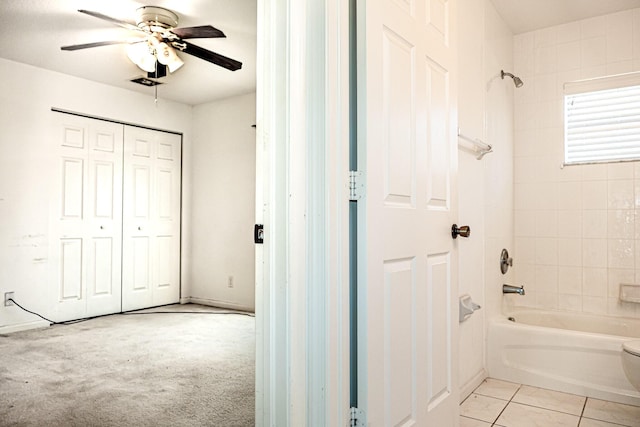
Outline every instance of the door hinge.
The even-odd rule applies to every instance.
[[[364,194],[364,185],[363,176],[362,172],[356,171],[349,171],[349,201],[356,201],[361,199]]]
[[[365,414],[363,410],[356,407],[352,407],[350,408],[351,414],[351,419],[350,426],[353,427],[365,427],[366,425],[366,418]]]

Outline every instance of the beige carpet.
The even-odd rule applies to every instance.
[[[254,426],[255,325],[253,317],[236,314],[197,314],[184,311],[212,312],[210,308],[192,305],[178,305],[150,311],[183,311],[178,314],[133,314],[108,316],[70,325],[55,325],[49,328],[4,335],[0,335],[0,426]]]

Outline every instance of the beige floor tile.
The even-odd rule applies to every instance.
[[[490,427],[492,423],[489,423],[482,421],[469,418],[462,416],[460,416],[460,427]]]
[[[490,378],[486,378],[476,389],[474,393],[505,400],[510,400],[516,392],[520,386],[520,384],[498,380]]]
[[[599,420],[594,420],[586,418],[582,418],[580,422],[579,427],[621,427],[621,425],[619,424],[614,424],[607,422]]]
[[[473,393],[460,405],[460,414],[463,416],[479,420],[485,421],[490,423],[494,422],[502,410],[508,402],[503,400],[498,399]]]
[[[582,417],[605,421],[630,427],[640,427],[640,407],[628,405],[588,398],[586,406]]]
[[[512,399],[514,402],[575,415],[581,415],[586,398],[581,396],[544,389],[523,385],[518,391]]]
[[[580,419],[578,416],[520,404],[511,402],[506,408],[495,423],[496,426],[507,427],[577,427]]]

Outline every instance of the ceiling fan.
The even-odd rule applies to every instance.
[[[232,71],[236,71],[242,67],[242,63],[235,60],[198,46],[186,41],[186,39],[203,38],[222,38],[226,37],[224,33],[211,25],[177,28],[178,22],[178,16],[173,12],[164,8],[153,6],[144,6],[137,9],[137,15],[136,24],[120,20],[97,12],[86,10],[77,11],[112,23],[119,26],[141,34],[134,39],[105,41],[65,46],[60,47],[65,51],[71,51],[102,46],[118,44],[128,44],[127,53],[130,59],[140,68],[148,72],[150,77],[164,77],[167,67],[172,73],[182,66],[183,62],[175,51],[179,51],[194,56]]]

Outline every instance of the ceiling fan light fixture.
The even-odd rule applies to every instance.
[[[127,47],[127,54],[130,60],[140,68],[147,72],[154,72],[156,67],[156,58],[152,51],[151,46],[146,42],[137,43],[131,44]]]
[[[155,50],[158,61],[162,64],[168,66],[170,72],[172,73],[181,67],[184,63],[178,56],[174,48],[164,42],[159,43],[155,44]]]

